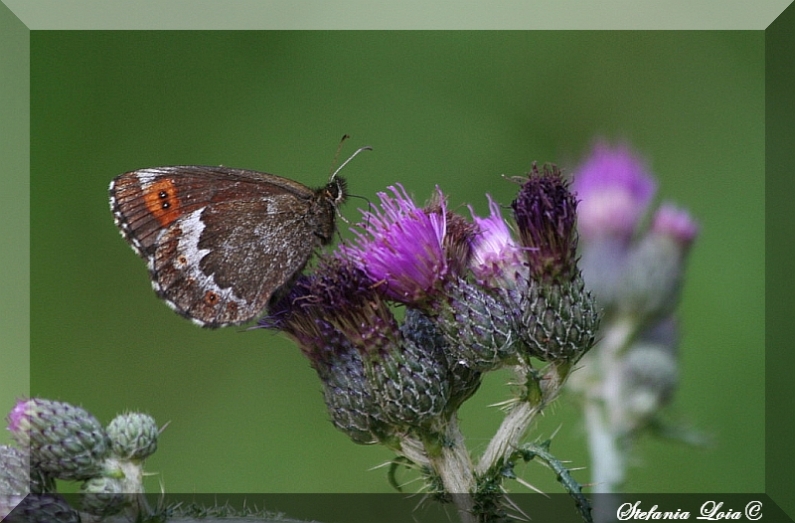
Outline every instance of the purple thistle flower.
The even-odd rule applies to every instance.
[[[357,267],[348,260],[338,256],[323,259],[314,273],[302,276],[298,279],[289,293],[270,308],[269,315],[260,321],[260,326],[284,331],[298,342],[304,352],[314,364],[327,357],[329,348],[335,345],[334,340],[347,340],[340,345],[347,347],[351,344],[364,351],[374,352],[395,341],[399,335],[397,323],[387,305],[376,292],[374,283]]]
[[[23,400],[18,400],[16,404],[7,416],[8,425],[7,427],[10,432],[15,433],[20,433],[23,429],[22,424],[29,415],[27,413],[28,400],[21,399]]]
[[[575,227],[577,202],[569,190],[567,181],[563,179],[560,171],[555,165],[546,165],[540,171],[534,163],[532,169],[512,204],[525,254],[532,276],[542,280],[561,281],[569,280],[577,274],[576,260],[577,232]]]
[[[448,271],[448,266],[444,246],[447,225],[445,205],[440,190],[438,201],[440,212],[424,210],[416,206],[401,185],[389,187],[394,196],[379,192],[381,210],[363,212],[364,218],[360,230],[353,230],[358,238],[355,245],[340,247],[344,254],[352,258],[360,269],[376,283],[384,282],[378,288],[386,297],[407,304],[412,304],[422,301],[434,292]]]
[[[656,191],[656,183],[641,160],[625,144],[611,148],[606,142],[599,142],[595,146],[590,156],[578,169],[572,186],[580,201],[578,212],[579,220],[578,225],[580,234],[587,240],[606,235],[617,236],[628,241]]]
[[[679,208],[672,204],[668,203],[664,203],[657,210],[652,220],[651,229],[652,233],[661,234],[670,237],[685,250],[689,248],[697,235],[699,230],[698,225],[686,210]]]
[[[334,256],[322,260],[315,272],[298,280],[288,295],[274,304],[268,317],[261,321],[261,326],[282,330],[296,339],[323,383],[326,403],[335,425],[358,442],[385,441],[397,427],[419,427],[431,422],[443,413],[450,395],[450,385],[445,356],[440,347],[418,347],[405,336],[374,282],[348,258]]]
[[[476,224],[471,223],[459,214],[444,209],[443,202],[435,201],[441,196],[441,192],[437,192],[437,198],[423,209],[429,213],[445,214],[446,228],[443,243],[443,248],[448,267],[447,276],[454,274],[461,276],[467,275],[470,260],[472,255],[472,244],[478,229]]]
[[[497,286],[502,283],[513,286],[519,276],[527,277],[527,266],[523,263],[524,255],[523,250],[515,241],[508,226],[502,217],[499,205],[487,194],[489,202],[490,215],[486,218],[477,217],[470,206],[474,222],[478,226],[478,231],[473,240],[470,268],[478,281],[482,283],[487,283],[491,286]]]

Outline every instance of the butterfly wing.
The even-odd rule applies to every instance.
[[[202,326],[215,327],[248,322],[263,310],[272,295],[302,269],[321,241],[315,232],[315,224],[320,220],[334,221],[333,209],[316,205],[315,193],[301,184],[287,179],[262,173],[219,167],[182,166],[139,170],[121,175],[111,185],[111,206],[122,234],[139,254],[147,260],[153,287],[159,296],[176,311]]]

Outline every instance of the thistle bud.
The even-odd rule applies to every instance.
[[[576,210],[577,202],[568,189],[568,182],[564,180],[559,169],[553,165],[545,165],[541,171],[534,162],[532,169],[512,204],[522,243],[532,279],[554,282],[570,281],[577,271],[576,262],[577,236],[576,225]]]
[[[450,392],[450,383],[443,351],[419,347],[404,334],[377,288],[362,270],[347,259],[334,257],[322,261],[314,273],[299,279],[288,296],[275,305],[262,325],[283,330],[295,338],[323,381],[326,401],[334,424],[359,443],[369,443],[387,437],[396,430],[419,427],[437,418],[444,411]]]
[[[450,390],[446,413],[453,413],[461,404],[472,396],[480,386],[482,373],[473,369],[468,362],[456,356],[456,351],[451,351],[449,343],[436,322],[417,309],[408,308],[401,329],[405,338],[413,342],[416,346],[433,353],[442,354],[446,361],[446,367],[449,373]]]
[[[620,431],[627,433],[641,427],[671,401],[678,382],[678,364],[676,324],[672,318],[667,318],[645,333],[636,343],[631,346],[621,360],[620,413]]]
[[[139,413],[128,413],[117,416],[108,424],[106,431],[109,437],[113,453],[120,458],[128,460],[144,460],[156,451],[159,431],[155,421],[151,416]]]
[[[698,230],[697,226],[687,213],[668,205],[662,205],[656,213],[650,231],[631,250],[627,259],[625,275],[619,286],[617,300],[622,311],[637,318],[641,321],[648,321],[669,315],[677,305],[682,285],[685,258]]]
[[[328,358],[325,365],[316,366],[323,387],[324,399],[333,424],[339,430],[345,433],[355,442],[361,444],[372,444],[389,440],[393,431],[383,418],[379,404],[367,379],[359,353],[353,347],[341,348],[347,344],[347,340],[339,340],[335,345],[335,357]]]
[[[368,378],[373,381],[373,388],[381,405],[384,417],[396,427],[409,427],[418,428],[426,426],[440,418],[446,407],[450,396],[450,383],[444,355],[437,351],[426,352],[427,348],[418,346],[412,340],[404,338],[399,346],[367,361]]]
[[[467,367],[480,373],[496,369],[506,363],[515,355],[518,342],[516,316],[517,304],[507,300],[506,295],[497,291],[489,291],[478,285],[457,277],[445,285],[444,301],[438,303],[433,308],[439,328],[448,343],[448,350],[452,360],[460,362]]]
[[[64,498],[56,494],[40,494],[38,495],[28,495],[5,517],[6,508],[0,503],[0,516],[5,523],[81,523],[81,518],[77,511],[71,508]]]
[[[581,276],[573,281],[559,285],[545,285],[533,282],[522,296],[521,304],[523,329],[521,333],[528,354],[544,361],[566,361],[575,362],[593,346],[600,321],[600,317],[594,298],[585,288]]]
[[[15,441],[21,446],[25,447],[29,446],[31,465],[56,479],[75,480],[84,480],[100,474],[103,468],[103,462],[109,451],[107,435],[97,420],[84,409],[61,402],[35,398],[18,402],[9,415],[9,428]]]
[[[521,312],[519,333],[530,356],[547,361],[576,361],[593,345],[600,318],[594,299],[585,288],[577,263],[576,202],[560,172],[555,166],[547,166],[541,171],[534,165],[512,205],[527,259],[530,277],[520,291],[519,303]]]
[[[83,511],[95,516],[104,517],[112,516],[119,513],[131,504],[130,495],[126,493],[123,486],[123,482],[113,478],[103,477],[97,477],[84,482],[81,488],[81,492],[80,505]]]
[[[261,326],[283,331],[295,340],[317,373],[323,385],[324,398],[333,424],[357,443],[370,444],[386,439],[391,432],[384,422],[379,402],[365,374],[364,355],[371,351],[375,352],[397,334],[397,326],[390,312],[374,292],[371,283],[363,272],[341,258],[331,258],[322,261],[315,272],[299,278],[289,293],[270,308],[269,315],[260,321]]]
[[[29,469],[29,456],[25,453],[16,448],[4,445],[0,445],[0,497],[11,496],[25,496],[29,491],[30,476]]]

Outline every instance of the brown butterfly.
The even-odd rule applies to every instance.
[[[331,242],[336,229],[335,220],[338,206],[345,201],[347,194],[345,180],[336,174],[358,153],[371,147],[361,147],[337,169],[324,187],[313,189],[290,179],[250,170],[202,166],[176,166],[147,168],[128,172],[117,177],[110,184],[110,207],[122,235],[137,253],[146,260],[154,290],[172,309],[201,326],[212,328],[248,322],[263,311],[274,294],[287,287],[304,267],[316,249]]]

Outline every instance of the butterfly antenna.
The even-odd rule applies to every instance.
[[[368,150],[372,150],[372,146],[363,146],[358,149],[344,162],[330,175],[329,181],[332,181],[341,170],[356,156],[363,151]]]
[[[344,134],[341,139],[339,143],[332,162],[330,172],[329,180],[333,179],[334,166],[336,165],[344,142],[350,138],[350,135]]]

